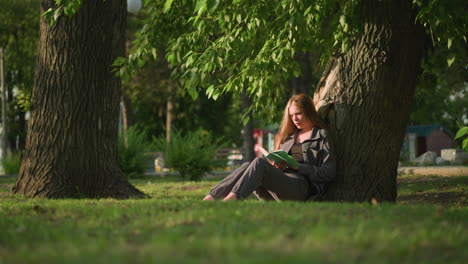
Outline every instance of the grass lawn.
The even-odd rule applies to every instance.
[[[397,204],[317,203],[287,202],[263,202],[251,199],[241,202],[200,202],[203,196],[219,179],[210,179],[199,182],[183,182],[174,177],[160,178],[155,177],[133,180],[134,184],[153,198],[136,200],[92,199],[70,200],[27,199],[12,195],[9,191],[14,184],[15,178],[0,178],[0,263],[218,263],[435,263],[468,263],[468,202],[467,193],[468,177],[406,176],[399,176],[399,198]]]

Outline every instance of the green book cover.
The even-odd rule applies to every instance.
[[[268,159],[276,163],[285,162],[286,166],[287,166],[291,168],[298,168],[300,165],[300,163],[290,155],[284,151],[282,150],[276,151],[269,153],[262,147],[260,146],[259,148],[261,153]]]
[[[279,163],[282,161],[289,167],[294,168],[298,168],[300,165],[300,163],[290,155],[284,151],[280,150],[278,151],[272,152],[267,155],[266,158],[275,162],[275,163]]]

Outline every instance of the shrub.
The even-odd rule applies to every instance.
[[[405,162],[409,161],[409,153],[410,155],[409,151],[405,151],[407,152],[400,152],[400,154],[399,161],[401,162]]]
[[[458,131],[455,137],[455,139],[463,140],[462,143],[462,149],[463,149],[468,152],[468,126],[462,126]]]
[[[125,142],[125,137],[124,133],[120,133],[118,142],[119,162],[121,168],[125,175],[130,178],[135,178],[143,175],[145,168],[147,159],[146,154],[149,150],[149,144],[144,133],[133,127],[130,127],[127,131],[127,142]]]
[[[154,142],[155,148],[163,152],[165,165],[179,172],[182,178],[194,181],[200,179],[206,173],[210,172],[214,167],[215,169],[217,163],[214,158],[219,149],[223,147],[221,143],[222,139],[214,139],[209,132],[198,130],[200,131],[184,133],[179,131],[171,134],[171,140],[168,144],[164,138],[155,139]]]
[[[12,153],[8,153],[2,160],[2,164],[4,173],[8,175],[14,174],[18,174],[20,170],[21,164],[21,153],[19,152],[14,152]]]

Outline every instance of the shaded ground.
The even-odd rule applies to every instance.
[[[398,202],[402,204],[436,204],[444,206],[468,206],[468,176],[424,176],[404,175],[398,177]]]
[[[402,195],[398,197],[398,202],[402,204],[427,203],[428,204],[439,204],[445,206],[468,206],[468,201],[466,193],[462,192],[437,192],[435,193],[428,193],[430,194],[424,193],[418,194]]]
[[[439,176],[429,175],[425,176],[413,175],[400,175],[397,180],[398,186],[398,197],[397,202],[400,204],[434,204],[446,207],[461,207],[468,206],[468,176]],[[179,195],[184,196],[184,193],[198,191],[211,188],[214,183],[219,181],[222,177],[210,177],[199,182],[183,182],[179,177],[162,177],[151,176],[133,180],[132,181],[133,184],[138,185],[149,183],[155,184],[173,182],[179,182],[184,184],[165,188],[175,189],[180,191]],[[13,177],[0,177],[0,197],[8,197],[11,193],[10,191],[17,179]]]

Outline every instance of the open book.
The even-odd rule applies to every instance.
[[[300,163],[290,155],[284,151],[280,150],[269,153],[263,147],[259,146],[259,149],[262,154],[268,159],[276,163],[284,162],[288,167],[293,168],[298,168],[300,165]]]

